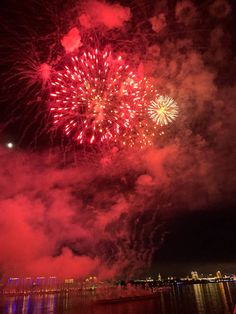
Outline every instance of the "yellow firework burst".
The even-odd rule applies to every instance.
[[[174,121],[178,114],[178,108],[177,104],[173,99],[168,96],[164,95],[166,96],[157,95],[155,101],[152,100],[148,108],[148,114],[150,117],[156,124],[161,126],[166,125]]]

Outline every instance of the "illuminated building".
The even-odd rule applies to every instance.
[[[198,280],[199,278],[197,271],[192,271],[191,274],[193,280]]]
[[[220,271],[218,271],[216,272],[216,276],[218,279],[222,279],[222,275]]]

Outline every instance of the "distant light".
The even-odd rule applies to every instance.
[[[12,149],[14,146],[15,145],[11,142],[7,143],[6,146],[10,149]]]

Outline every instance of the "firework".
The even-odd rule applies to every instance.
[[[149,81],[145,76],[144,78],[137,83],[141,97],[142,101],[138,106],[136,111],[135,124],[132,129],[123,136],[120,141],[123,146],[133,147],[140,148],[144,148],[153,144],[153,140],[157,133],[158,126],[152,123],[150,123],[150,119],[148,119],[147,110],[147,104],[150,103],[150,99],[153,99],[157,93],[155,88]]]
[[[134,147],[143,149],[144,148],[153,144],[153,139],[156,134],[156,125],[152,128],[150,128],[146,121],[141,121],[143,122],[139,122],[133,130],[133,131],[128,134],[123,138],[122,143],[123,146]]]
[[[152,100],[148,108],[148,114],[150,117],[156,124],[161,126],[166,125],[172,122],[177,117],[178,113],[178,107],[176,103],[173,99],[168,96],[163,96],[157,95],[155,101]]]
[[[51,96],[50,109],[52,113],[54,125],[58,128],[62,128],[66,135],[72,137],[78,144],[94,143],[98,143],[110,141],[116,142],[126,134],[134,127],[138,109],[143,105],[145,95],[138,80],[135,75],[124,62],[120,56],[114,60],[109,51],[101,52],[97,50],[85,52],[80,56],[74,55],[61,70],[55,72],[55,76],[51,84]]]

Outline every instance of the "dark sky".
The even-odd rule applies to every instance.
[[[170,226],[170,233],[166,235],[166,240],[163,245],[157,253],[155,257],[157,267],[155,271],[159,271],[165,275],[183,275],[190,274],[191,270],[196,270],[200,273],[211,273],[215,274],[218,269],[225,273],[235,273],[236,256],[235,251],[236,230],[235,226],[236,216],[235,205],[231,204],[222,204],[222,207],[213,208],[209,210],[205,211],[192,212],[187,214],[185,213],[176,217],[169,222]]]

